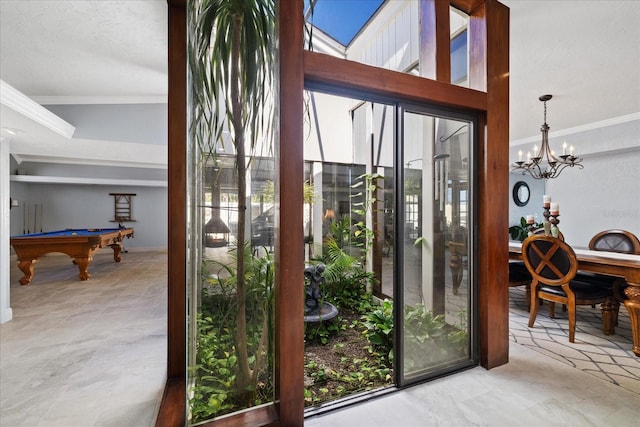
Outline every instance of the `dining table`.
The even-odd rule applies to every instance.
[[[624,298],[622,302],[628,311],[632,330],[633,345],[632,350],[635,355],[640,357],[640,255],[635,255],[603,251],[597,251],[588,249],[573,247],[578,263],[578,270],[583,271],[622,277],[628,285],[624,290]],[[522,242],[516,241],[509,241],[509,259],[522,260]]]

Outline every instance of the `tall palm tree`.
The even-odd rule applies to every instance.
[[[194,12],[191,19],[190,64],[192,75],[191,94],[194,107],[190,130],[192,138],[197,141],[205,163],[216,156],[217,148],[224,148],[223,130],[229,132],[236,157],[234,170],[237,174],[238,216],[236,265],[237,290],[236,348],[238,359],[238,373],[236,379],[236,390],[240,396],[245,395],[258,372],[251,371],[247,347],[245,254],[246,234],[245,229],[247,206],[246,176],[251,158],[261,138],[267,138],[271,126],[273,97],[271,92],[274,49],[274,0],[194,0]]]

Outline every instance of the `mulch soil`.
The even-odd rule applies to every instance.
[[[356,326],[352,326],[355,322],[361,320],[361,315],[356,313],[341,311],[338,321],[347,328],[329,336],[327,343],[309,342],[305,343],[305,388],[312,394],[305,397],[306,406],[313,406],[367,390],[378,389],[392,384],[392,374],[391,370],[381,379],[379,374],[368,372],[366,368],[374,369],[381,367],[378,357],[369,352],[370,343],[362,334],[363,328],[359,321]],[[360,377],[359,372],[364,373],[364,378]],[[315,365],[311,369],[308,365]]]

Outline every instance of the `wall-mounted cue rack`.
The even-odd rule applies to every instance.
[[[132,215],[132,199],[137,193],[108,193],[114,197],[114,219],[110,222],[116,222],[120,223],[125,222],[135,222]]]

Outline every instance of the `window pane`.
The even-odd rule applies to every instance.
[[[187,415],[190,425],[273,401],[274,397],[274,312],[273,307],[274,279],[273,247],[275,234],[274,211],[275,152],[277,142],[274,115],[274,78],[275,26],[272,1],[238,2],[254,11],[244,16],[264,17],[255,22],[245,21],[246,27],[257,41],[256,53],[252,58],[258,63],[236,68],[226,66],[228,57],[237,46],[231,37],[211,37],[215,31],[230,31],[235,22],[229,14],[217,13],[215,7],[204,8],[205,1],[188,1],[189,25],[189,88],[188,111],[190,121],[188,143],[188,228],[187,232],[188,342]],[[221,83],[228,81],[240,81],[242,102],[233,104],[230,89]],[[250,69],[250,78],[232,75]]]
[[[416,0],[395,0],[391,1],[373,0],[319,0],[311,2],[305,0],[306,34],[305,49],[327,54],[365,64],[390,70],[420,75],[420,2]],[[450,8],[451,64],[451,81],[455,84],[467,86],[467,65],[468,61],[467,36],[468,16],[454,8]]]
[[[469,254],[470,230],[467,215],[469,207],[467,197],[469,178],[470,123],[406,111],[403,116],[403,134],[404,168],[403,191],[404,229],[402,253],[402,339],[402,383],[407,384],[472,362],[470,318],[472,294]]]

